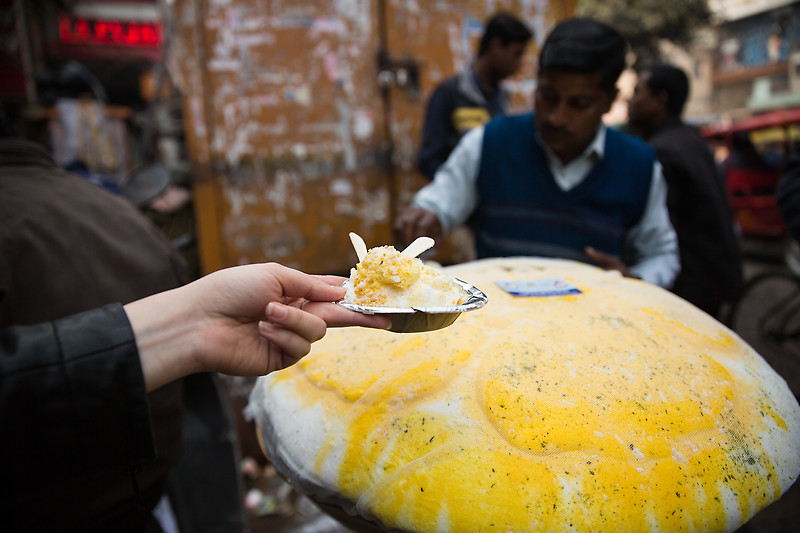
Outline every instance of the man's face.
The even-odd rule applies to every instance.
[[[649,124],[660,111],[662,106],[662,102],[650,89],[648,85],[650,74],[647,70],[639,74],[635,88],[632,96],[628,102],[628,120],[629,124],[637,128],[647,128]]]
[[[492,58],[492,63],[496,75],[499,79],[503,79],[513,75],[519,70],[526,48],[526,43],[515,42],[511,42],[506,45],[502,44],[501,40],[498,38],[493,41]]]
[[[610,92],[602,88],[602,73],[584,74],[554,69],[545,69],[540,75],[535,93],[534,105],[537,129],[542,140],[559,158],[563,163],[567,163],[582,153],[588,146],[596,134],[603,115],[608,112],[617,92]]]

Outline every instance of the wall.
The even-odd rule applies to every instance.
[[[191,156],[201,261],[204,272],[236,264],[272,260],[312,272],[345,272],[356,262],[347,232],[361,233],[369,247],[392,243],[391,220],[424,182],[413,169],[425,101],[436,84],[468,62],[487,15],[500,7],[518,13],[533,27],[539,44],[555,21],[574,13],[574,2],[548,1],[341,0],[334,1],[177,0],[173,11],[175,39],[171,47],[171,69],[184,95],[185,120]],[[516,110],[528,109],[533,88],[534,57],[539,48],[533,45],[522,73],[510,83]]]

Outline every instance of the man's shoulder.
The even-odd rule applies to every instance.
[[[489,149],[495,154],[517,154],[528,151],[528,147],[534,142],[535,128],[533,117],[531,113],[518,114],[494,117],[482,127],[482,153]]]
[[[491,127],[492,129],[503,130],[508,128],[525,127],[533,127],[534,121],[532,112],[524,112],[526,113],[521,113],[506,115],[501,115],[493,118],[486,124],[486,128]]]
[[[680,122],[659,129],[648,141],[654,146],[660,157],[668,155],[671,155],[678,159],[693,154],[701,153],[705,155],[711,153],[710,147],[707,143],[700,135],[696,127]]]
[[[532,123],[534,115],[532,111],[527,111],[529,112],[515,113],[504,115],[498,118],[505,119],[513,123]]]
[[[606,139],[612,139],[617,142],[620,142],[646,146],[648,143],[643,140],[639,137],[633,134],[618,128],[610,126],[606,128]]]
[[[32,166],[15,169],[14,179],[0,180],[0,189],[8,201],[0,204],[0,213],[13,213],[23,206],[14,218],[19,221],[47,226],[54,221],[70,224],[92,225],[93,221],[103,221],[103,228],[122,227],[127,228],[137,224],[149,226],[149,221],[141,211],[120,195],[114,194],[100,186],[86,179],[57,167],[48,168]],[[55,225],[51,230],[58,231],[59,227]]]
[[[435,86],[433,94],[452,93],[456,92],[458,90],[459,80],[459,75],[454,75],[445,79]]]
[[[607,146],[617,144],[622,146],[626,149],[634,149],[646,153],[654,153],[654,150],[652,146],[640,138],[636,136],[618,129],[609,127],[606,131],[606,142]]]
[[[648,140],[652,144],[656,145],[660,144],[681,142],[682,143],[691,143],[704,142],[698,131],[695,127],[685,123],[680,120],[669,120],[664,123],[652,134]]]

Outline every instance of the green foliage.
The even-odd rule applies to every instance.
[[[696,30],[709,24],[711,15],[707,0],[578,0],[577,15],[591,17],[610,25],[618,30],[627,40],[636,56],[636,64],[650,63],[660,60],[658,41],[664,39],[683,46],[690,43]]]

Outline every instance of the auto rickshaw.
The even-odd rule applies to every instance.
[[[743,236],[779,238],[786,234],[786,227],[778,209],[775,196],[782,165],[800,138],[800,107],[773,111],[726,123],[707,126],[700,130],[701,135],[710,142],[723,142],[727,157],[720,163],[728,197],[735,219]],[[768,154],[764,149],[767,145],[773,148]]]

